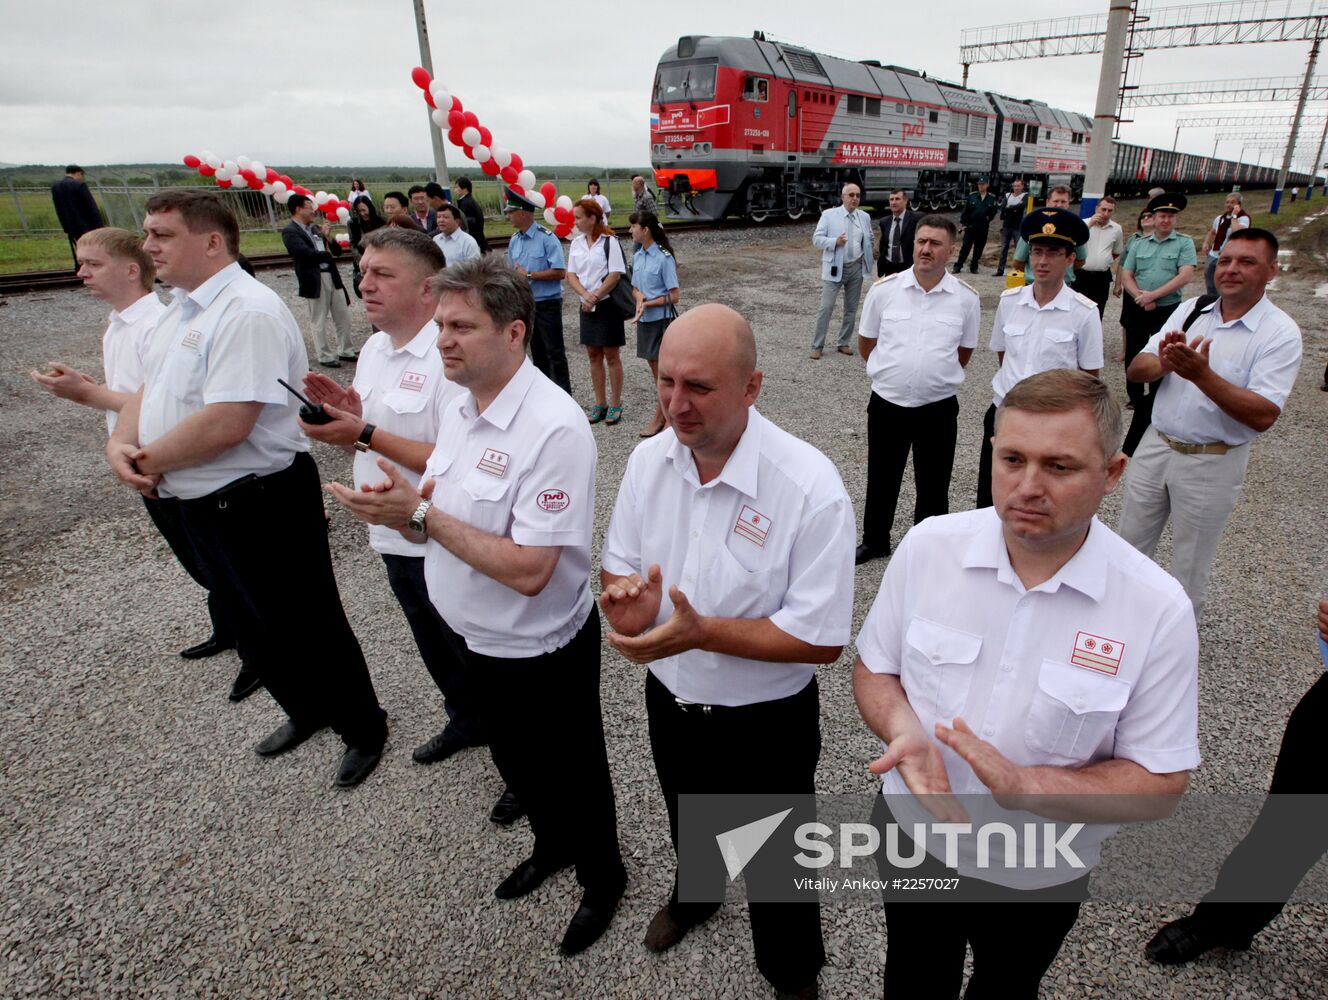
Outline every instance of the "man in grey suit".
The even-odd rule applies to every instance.
[[[874,267],[872,226],[869,216],[858,207],[861,200],[861,189],[855,182],[848,182],[841,188],[842,205],[823,211],[813,236],[813,244],[822,251],[822,294],[810,359],[821,359],[831,314],[840,289],[844,291],[844,303],[837,348],[840,353],[851,356],[854,352],[849,346],[860,298],[863,278],[872,274]]]

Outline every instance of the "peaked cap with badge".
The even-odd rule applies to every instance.
[[[1020,235],[1030,247],[1039,244],[1074,249],[1088,241],[1089,233],[1087,225],[1075,214],[1067,209],[1042,207],[1026,214],[1020,225]]]
[[[1146,208],[1147,213],[1166,212],[1178,213],[1185,210],[1188,203],[1185,195],[1178,193],[1170,193],[1164,192],[1151,199]]]

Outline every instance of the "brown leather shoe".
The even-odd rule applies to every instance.
[[[646,948],[652,952],[661,953],[678,944],[688,932],[690,928],[676,922],[671,915],[668,903],[665,903],[653,917],[647,929],[643,942]]]
[[[819,349],[813,349],[808,357],[812,360],[817,360],[821,359],[822,355],[822,351]]]
[[[854,353],[850,347],[846,346],[838,346],[837,349],[838,353],[848,356],[852,356]]]

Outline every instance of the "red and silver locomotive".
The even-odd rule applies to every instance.
[[[953,209],[962,203],[977,176],[990,176],[998,190],[1019,176],[1034,194],[1058,184],[1069,185],[1079,200],[1091,136],[1091,118],[1034,100],[1021,100],[928,78],[924,73],[872,61],[852,62],[765,38],[759,31],[752,38],[684,36],[659,59],[651,105],[652,166],[669,214],[698,218],[744,215],[759,220],[778,214],[792,218],[839,202],[839,189],[849,180],[863,187],[863,204],[884,205],[892,188],[908,190],[915,208]],[[1128,197],[1158,186],[1185,192],[1272,186],[1276,176],[1274,169],[1116,142],[1108,191]],[[1290,182],[1308,184],[1307,175]]]

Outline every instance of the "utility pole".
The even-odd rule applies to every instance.
[[[426,117],[432,144],[435,168],[435,178],[446,190],[451,188],[445,156],[442,134],[433,121],[426,103]],[[420,64],[433,78],[434,72],[429,43],[424,0],[413,0],[420,55]]]
[[[1321,35],[1316,31],[1312,44],[1299,99],[1277,182],[1270,210],[1271,214],[1277,214],[1288,177],[1294,153],[1301,121],[1311,85],[1319,51]]]
[[[1311,181],[1307,190],[1307,199],[1312,196],[1320,168],[1323,163],[1325,144],[1328,144],[1328,117],[1326,117],[1323,132],[1317,148],[1317,153],[1311,166]],[[1325,180],[1325,194],[1328,194],[1328,180]]]
[[[1110,0],[1095,110],[1091,146],[1081,202],[1081,217],[1088,218],[1094,214],[1098,202],[1106,192],[1106,186],[1112,162],[1113,134],[1119,103],[1122,68],[1132,5],[1131,0]]]

